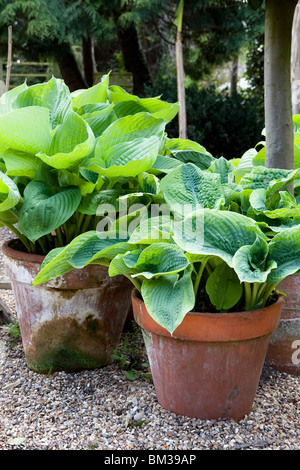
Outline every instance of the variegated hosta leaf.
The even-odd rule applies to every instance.
[[[185,164],[177,168],[164,177],[161,181],[160,187],[165,199],[172,211],[179,214],[183,217],[189,212],[196,210],[200,207],[219,209],[225,202],[225,198],[221,183],[220,175],[205,171],[202,171],[193,164]]]
[[[145,279],[142,284],[141,293],[148,312],[153,319],[160,325],[166,329],[172,334],[177,327],[181,324],[186,314],[194,308],[195,302],[195,298],[192,279],[191,280],[192,268],[190,264],[185,270],[178,274],[164,275],[157,278]]]
[[[0,98],[0,116],[8,113],[15,109],[14,104],[15,100],[19,93],[20,93],[28,88],[27,84],[24,81],[24,83],[18,86],[13,88],[7,92],[3,94]]]
[[[81,195],[79,187],[59,188],[49,186],[42,182],[36,181],[31,181],[26,187],[24,193],[24,201],[22,207],[19,212],[19,216],[18,229],[28,238],[34,242],[39,238],[54,231],[69,219],[75,212],[81,200]]]
[[[0,212],[8,211],[9,210],[17,205],[21,198],[18,188],[14,182],[4,173],[0,172]]]
[[[72,169],[77,167],[79,163],[91,153],[94,147],[95,139],[93,132],[85,121],[79,115],[72,111],[64,122],[54,130],[50,145],[47,151],[37,153],[37,157],[50,166],[59,169]]]
[[[277,267],[271,271],[266,281],[271,284],[276,284],[289,275],[293,274],[300,269],[300,227],[291,227],[275,235],[269,244],[269,249],[268,260],[273,261],[277,263]]]

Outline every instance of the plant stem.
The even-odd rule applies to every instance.
[[[80,213],[78,217],[78,213],[76,213],[76,220],[77,226],[75,231],[74,238],[78,236],[81,232],[81,227],[85,214],[81,213]]]
[[[252,295],[251,284],[247,282],[244,282],[245,300],[245,309],[246,311],[251,310],[252,306]]]
[[[63,235],[62,232],[61,227],[58,227],[56,230],[56,232],[60,246],[63,247],[64,245],[63,239]]]
[[[196,278],[194,285],[194,288],[195,298],[197,298],[198,288],[199,290],[199,285],[201,280],[202,274],[207,263],[207,260],[206,262],[202,262],[198,272]]]
[[[24,245],[28,251],[29,252],[31,252],[32,251],[29,240],[20,232],[19,231],[17,228],[10,224],[6,224],[6,225],[21,241]]]
[[[88,227],[92,217],[92,215],[87,215],[81,229],[81,233],[83,233],[87,231]]]

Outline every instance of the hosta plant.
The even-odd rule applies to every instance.
[[[77,237],[67,247],[49,253],[38,276],[34,279],[34,284],[38,285],[74,269],[78,269],[89,264],[102,264],[108,266],[110,276],[125,275],[131,280],[143,299],[149,313],[156,322],[172,333],[189,311],[227,312],[259,309],[274,301],[277,283],[300,268],[300,231],[298,226],[284,228],[270,237],[258,221],[244,214],[229,209],[233,188],[224,175],[232,172],[220,171],[231,166],[220,159],[213,161],[207,170],[202,170],[192,163],[184,163],[174,169],[160,180],[159,197],[165,202],[163,214],[154,214],[147,208],[133,230],[128,230],[128,225],[120,223],[130,220],[129,216],[114,221],[106,231],[90,231]],[[274,179],[268,187],[278,184],[279,190],[284,182]],[[285,183],[291,179],[285,176]]]
[[[152,173],[147,173],[155,164],[159,156],[170,154],[174,161],[179,161],[174,154],[180,145],[166,137],[165,126],[177,113],[179,105],[165,102],[158,98],[141,99],[116,86],[109,86],[109,73],[99,83],[88,89],[71,93],[63,80],[54,78],[45,83],[29,86],[25,83],[4,94],[0,99],[0,225],[9,227],[21,241],[27,252],[47,254],[51,249],[64,246],[80,234],[95,228],[104,215],[98,207],[117,206],[118,198],[140,191],[151,194],[156,191],[157,182],[167,171],[159,161]],[[206,152],[199,144],[193,144],[193,148],[184,148],[186,154],[199,151]]]

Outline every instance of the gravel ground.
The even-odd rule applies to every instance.
[[[151,377],[139,374],[135,380],[129,380],[118,361],[111,365],[97,370],[74,373],[59,372],[48,376],[38,374],[28,369],[25,363],[21,340],[14,337],[6,327],[0,325],[0,450],[102,450],[111,451],[134,450],[194,451],[205,450],[300,450],[300,378],[273,370],[265,365],[256,395],[252,412],[238,423],[230,420],[204,420],[182,417],[163,409],[157,401]],[[132,328],[123,334],[129,338],[129,354],[136,353],[141,361],[147,360],[139,329]],[[0,297],[11,309],[16,320],[14,300],[10,290],[1,290]],[[5,229],[0,229],[0,243],[9,236]],[[4,266],[0,256],[0,270]]]

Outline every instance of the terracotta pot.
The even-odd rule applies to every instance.
[[[36,287],[32,287],[32,281],[40,270],[44,257],[39,255],[26,254],[14,248],[15,240],[4,243],[2,248],[7,274],[10,279],[14,295],[26,361],[29,368],[37,372],[45,373],[58,370],[73,371],[97,368],[110,364],[112,351],[118,346],[130,304],[132,285],[125,277],[121,276],[110,278],[106,267],[91,265],[79,270],[74,270],[49,282]]]
[[[270,366],[279,371],[299,376],[300,374],[300,274],[294,274],[284,279],[278,286],[278,289],[287,295],[283,297],[283,304],[280,322],[278,327],[273,333],[271,337],[266,360]]]
[[[158,401],[164,408],[177,414],[195,418],[208,419],[231,418],[238,421],[251,412],[255,395],[265,358],[271,333],[278,326],[282,302],[281,295],[273,305],[260,310],[244,312],[219,314],[211,313],[188,313],[181,324],[175,331],[172,336],[150,317],[142,300],[138,297],[137,292],[133,290],[132,301],[135,320],[141,326]]]

